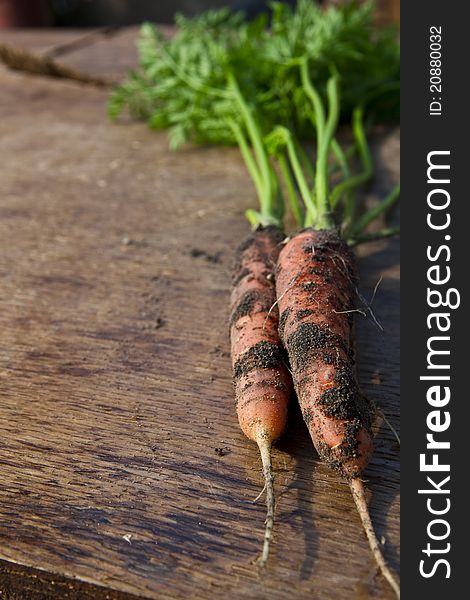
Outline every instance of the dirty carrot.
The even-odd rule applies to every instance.
[[[228,73],[228,88],[233,95],[242,120],[241,125],[231,118],[228,123],[233,132],[258,195],[259,210],[247,209],[246,216],[254,230],[250,236],[240,244],[236,253],[232,284],[230,330],[231,352],[238,418],[241,428],[247,437],[258,444],[262,463],[265,482],[267,512],[263,548],[257,564],[264,566],[267,561],[273,533],[275,504],[274,481],[271,460],[271,446],[283,432],[286,426],[288,404],[293,388],[292,381],[286,365],[287,361],[278,332],[279,315],[276,300],[274,271],[284,236],[281,229],[284,212],[284,203],[276,172],[270,162],[268,152],[259,125],[259,119],[252,107],[247,104],[233,73]]]
[[[348,247],[335,231],[307,229],[292,238],[285,246],[280,255],[276,274],[278,301],[281,318],[280,335],[287,350],[302,413],[320,457],[347,478],[358,476],[367,464],[372,452],[371,421],[367,404],[360,395],[353,370],[352,335],[352,314],[349,310],[354,307],[356,279],[353,256]]]
[[[329,80],[327,86],[327,107],[309,77],[306,60],[298,60],[305,92],[312,102],[312,119],[316,129],[317,151],[313,191],[308,186],[288,130],[280,127],[271,134],[268,145],[272,154],[289,161],[296,185],[306,210],[303,230],[289,240],[280,253],[276,273],[277,304],[280,312],[280,337],[287,351],[294,384],[303,417],[320,458],[348,482],[374,557],[382,573],[399,597],[399,586],[384,559],[371,522],[361,476],[373,453],[371,408],[359,390],[354,369],[353,319],[359,294],[354,256],[347,242],[359,243],[364,228],[398,199],[397,192],[362,215],[356,215],[353,191],[372,175],[372,163],[364,132],[361,109],[354,110],[353,129],[363,167],[363,174],[349,177],[330,192],[328,178],[330,153],[343,160],[343,153],[338,144],[332,148],[339,112],[339,80],[335,73]],[[342,239],[341,224],[345,237],[349,231],[354,239]],[[290,178],[289,170],[283,169],[284,177]],[[291,189],[295,183],[286,181]]]
[[[354,358],[352,338],[352,312],[355,302],[357,280],[354,270],[354,259],[348,247],[335,231],[307,229],[294,237],[284,248],[280,254],[277,271],[277,292],[279,300],[281,338],[287,350],[296,391],[304,419],[320,458],[348,481],[374,557],[381,571],[399,596],[399,587],[384,560],[368,512],[361,476],[371,457],[373,450],[370,407],[360,392],[354,371]]]
[[[274,270],[283,236],[277,227],[270,226],[265,228],[259,227],[238,248],[233,275],[230,327],[231,351],[238,417],[241,428],[247,437],[257,443],[261,454],[266,492],[267,515],[263,549],[258,562],[263,566],[267,561],[274,523],[274,500],[273,477],[271,462],[271,445],[283,432],[286,425],[288,404],[292,389],[292,381],[285,365],[286,361],[278,333],[278,310],[272,308],[275,302]]]

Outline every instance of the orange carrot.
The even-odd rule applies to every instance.
[[[349,311],[354,307],[355,285],[354,263],[351,253],[345,244],[334,231],[315,231],[310,229],[302,232],[290,240],[280,254],[277,275],[277,289],[281,319],[280,334],[289,356],[294,382],[302,412],[320,457],[347,478],[358,477],[368,462],[372,452],[371,422],[368,408],[359,392],[353,368],[352,331],[352,315]]]
[[[239,423],[246,436],[258,444],[262,460],[265,480],[267,513],[263,550],[259,560],[261,565],[266,564],[274,523],[274,500],[273,477],[271,462],[271,445],[282,433],[286,424],[288,403],[292,390],[292,382],[285,364],[285,358],[278,332],[278,313],[275,302],[274,270],[283,236],[276,227],[267,227],[258,229],[238,248],[233,277],[230,326],[231,352]]]
[[[370,520],[363,485],[360,477],[371,456],[373,448],[370,409],[359,391],[355,375],[352,330],[352,314],[356,292],[356,279],[353,256],[347,245],[334,230],[320,230],[306,229],[291,239],[280,253],[276,276],[278,303],[280,314],[280,336],[288,353],[294,384],[303,416],[320,457],[348,481],[373,554],[382,572],[399,596],[399,587],[384,560]]]

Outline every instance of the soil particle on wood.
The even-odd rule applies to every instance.
[[[221,262],[221,258],[224,252],[220,251],[213,254],[210,253],[205,250],[196,248],[192,248],[190,251],[190,256],[193,258],[204,258],[208,262],[215,264],[219,264]]]
[[[218,447],[214,448],[214,451],[218,456],[223,457],[231,453],[231,449],[229,447],[225,446],[226,447]]]
[[[157,317],[157,318],[154,325],[154,329],[159,329],[165,326],[166,323],[164,319],[160,317]]]

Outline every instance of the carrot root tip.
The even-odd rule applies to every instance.
[[[271,541],[273,536],[275,499],[274,492],[274,476],[272,471],[271,452],[271,443],[268,437],[264,434],[259,432],[256,439],[260,452],[263,468],[263,472],[265,480],[265,485],[263,491],[266,490],[266,505],[267,511],[266,515],[264,539],[262,551],[257,561],[258,567],[264,567],[268,559]]]
[[[362,480],[358,478],[354,478],[349,481],[350,488],[354,500],[372,553],[379,569],[394,591],[398,599],[400,598],[400,585],[387,564],[381,550],[380,543],[375,533],[372,523],[366,499],[364,486]]]

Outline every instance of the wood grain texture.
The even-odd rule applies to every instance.
[[[0,560],[0,589],[2,600],[112,600],[138,600],[138,596],[83,582],[79,580],[9,562]]]
[[[97,39],[101,38],[103,34],[98,29],[63,29],[57,28],[53,29],[37,28],[13,29],[0,29],[0,43],[11,44],[18,48],[29,51],[41,56],[53,54],[59,49],[82,47],[82,45],[93,43]]]
[[[292,411],[289,429],[274,451],[278,505],[272,556],[265,575],[259,575],[251,563],[260,550],[265,512],[263,502],[253,503],[263,484],[257,448],[243,436],[236,419],[228,351],[228,307],[232,253],[249,229],[242,214],[254,201],[255,195],[236,149],[193,148],[177,153],[168,153],[165,138],[140,124],[110,125],[104,116],[105,94],[92,88],[0,71],[0,189],[0,558],[7,564],[38,568],[54,574],[147,598],[171,599],[262,598],[387,599],[394,596],[377,573],[346,484],[318,461],[297,409]],[[370,245],[361,251],[362,292],[369,298],[379,278],[384,277],[374,301],[375,313],[387,331],[382,335],[369,319],[357,323],[358,369],[362,389],[374,399],[397,429],[399,404],[398,299],[398,242],[394,240]],[[399,563],[399,451],[391,431],[377,419],[376,452],[366,475],[372,495],[371,514],[379,535],[386,538],[385,555],[396,570]],[[384,192],[398,176],[398,131],[377,138],[374,151],[381,169],[370,195]]]
[[[112,32],[108,35],[102,36],[91,45],[87,45],[59,56],[61,63],[92,75],[103,77],[112,81],[119,82],[128,71],[137,67],[138,63],[136,43],[140,27],[134,26]],[[165,31],[169,28],[164,26]]]
[[[133,26],[111,32],[107,35],[103,35],[93,43],[63,54],[60,58],[60,63],[94,76],[103,77],[114,82],[119,83],[130,70],[137,68],[138,64],[136,41],[139,35],[140,26]],[[174,26],[160,25],[158,29],[168,36],[173,34],[175,30]]]

